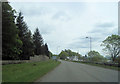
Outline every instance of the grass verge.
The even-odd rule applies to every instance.
[[[50,60],[48,61],[39,62],[29,63],[15,64],[3,65],[2,68],[2,80],[3,84],[6,82],[27,82],[25,83],[29,82],[33,82],[37,79],[41,77],[53,69],[58,65],[61,63],[58,61]]]
[[[72,61],[74,62],[86,64],[90,65],[95,66],[106,68],[116,70],[120,71],[120,67],[117,67],[105,65],[98,64],[88,63],[82,62]]]

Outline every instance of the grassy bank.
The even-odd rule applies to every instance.
[[[95,66],[106,68],[116,70],[120,71],[120,67],[111,66],[98,64],[88,63],[82,62],[78,61],[80,62],[74,61],[72,62],[74,62],[86,64],[90,65]]]
[[[15,64],[3,65],[2,68],[2,82],[32,82],[41,77],[50,71],[58,65],[61,63],[59,62],[54,61],[52,60],[48,60],[50,61],[39,62],[29,63]]]

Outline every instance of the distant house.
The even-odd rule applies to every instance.
[[[112,62],[112,60],[107,60],[107,62]]]
[[[78,61],[78,56],[74,56],[73,60],[76,61]]]
[[[68,60],[70,60],[70,57],[67,57]]]
[[[78,56],[73,56],[69,58],[71,61],[79,61]]]
[[[85,61],[83,59],[79,59],[79,61]]]
[[[52,56],[52,60],[53,58],[54,60],[57,59],[57,56]]]

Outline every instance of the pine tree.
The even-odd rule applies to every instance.
[[[50,59],[48,47],[47,42],[45,45],[45,55],[49,57],[49,59]]]
[[[42,52],[43,40],[43,39],[40,33],[38,28],[37,27],[33,35],[34,50],[34,52],[37,56],[38,55],[44,54]]]
[[[17,18],[17,24],[16,24],[18,28],[19,32],[19,36],[21,40],[22,39],[23,41],[24,38],[22,37],[25,37],[26,33],[27,35],[28,29],[27,24],[25,23],[23,18],[24,18],[22,14],[22,12],[20,12]]]
[[[26,40],[27,52],[29,56],[33,56],[34,54],[34,46],[33,42],[32,35],[31,31],[29,30],[26,35]]]
[[[20,12],[18,17],[17,18],[17,24],[16,24],[18,28],[19,32],[19,36],[23,43],[23,44],[22,48],[21,48],[23,52],[20,54],[21,61],[22,60],[26,60],[30,59],[31,54],[32,56],[33,50],[33,44],[31,34],[31,32],[28,28],[27,24],[25,23],[23,18],[24,18],[21,12]]]
[[[10,6],[8,2],[3,2],[2,5],[2,59],[4,60],[8,60],[19,59],[19,56],[18,56],[22,51],[20,49],[22,45],[22,42],[19,38],[18,34],[18,30],[15,24],[15,17],[14,13],[15,15],[15,10],[13,10],[11,6]]]

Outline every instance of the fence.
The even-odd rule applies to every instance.
[[[83,61],[83,63],[87,63],[96,64],[109,66],[120,67],[120,64],[118,63],[105,62],[95,62]]]
[[[2,60],[2,65],[11,64],[18,64],[23,63],[34,62],[45,61],[50,59],[46,56],[42,55],[35,55],[34,57],[30,57],[30,60]]]

